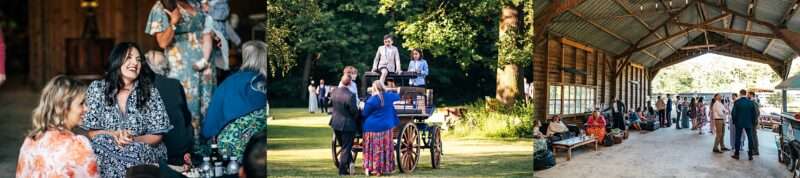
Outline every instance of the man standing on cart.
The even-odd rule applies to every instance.
[[[340,156],[338,166],[338,171],[339,175],[348,175],[351,173],[349,169],[352,162],[354,162],[352,153],[352,149],[355,135],[361,128],[359,125],[358,117],[359,113],[357,105],[357,99],[354,94],[348,88],[351,82],[351,79],[349,75],[344,75],[341,80],[342,85],[333,90],[331,94],[332,111],[331,118],[329,125],[333,128],[336,141],[342,145],[342,153]]]

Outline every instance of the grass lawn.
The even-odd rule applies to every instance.
[[[332,131],[328,126],[329,116],[320,114],[309,114],[305,109],[300,108],[296,109],[271,109],[274,120],[268,121],[268,168],[271,176],[286,177],[329,177],[337,175],[337,171],[332,160],[330,144]],[[532,141],[528,139],[498,139],[476,138],[459,138],[445,134],[443,138],[444,153],[441,169],[432,169],[429,150],[422,149],[420,159],[415,171],[409,174],[397,173],[390,175],[396,177],[531,177],[533,173],[532,168]],[[363,176],[363,169],[361,161],[362,155],[359,155],[356,165],[358,175]]]

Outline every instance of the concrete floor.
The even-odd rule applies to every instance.
[[[775,143],[775,134],[768,130],[758,130],[760,156],[755,156],[753,161],[747,160],[746,152],[742,152],[740,160],[731,159],[732,151],[720,154],[712,152],[712,145],[714,141],[714,136],[709,134],[699,135],[697,131],[691,131],[687,129],[676,130],[673,124],[673,128],[664,128],[651,132],[643,132],[635,131],[631,132],[630,137],[621,144],[610,147],[599,146],[598,152],[591,147],[585,146],[573,151],[573,156],[570,161],[566,161],[566,152],[559,152],[556,157],[557,165],[552,168],[534,172],[535,177],[548,178],[570,178],[641,177],[672,177],[755,178],[776,178],[791,177],[789,171],[777,161],[777,151]],[[733,148],[727,142],[730,139],[726,137],[726,147]]]

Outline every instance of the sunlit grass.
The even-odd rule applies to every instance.
[[[273,120],[268,121],[268,168],[271,176],[286,177],[326,177],[335,176],[337,171],[332,160],[330,145],[332,131],[328,126],[329,116],[320,114],[310,114],[303,109],[272,109]],[[391,176],[404,177],[532,177],[532,142],[528,139],[501,139],[479,138],[464,138],[446,134],[443,139],[444,145],[444,154],[441,169],[432,169],[429,150],[423,148],[416,170],[409,174],[396,173]],[[357,166],[357,174],[363,176],[363,170],[361,164],[362,155],[358,155]]]

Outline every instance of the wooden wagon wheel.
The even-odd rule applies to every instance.
[[[402,129],[397,138],[396,150],[396,156],[397,162],[401,172],[406,173],[413,172],[416,166],[419,159],[420,151],[420,142],[419,131],[416,126],[412,123],[407,123]]]
[[[438,126],[434,126],[431,130],[432,133],[429,133],[430,137],[431,137],[429,142],[430,144],[431,159],[432,167],[435,169],[440,168],[441,160],[441,156],[443,155],[442,148],[443,145],[441,139],[441,128]]]
[[[332,152],[333,162],[336,168],[340,167],[339,166],[339,157],[342,153],[341,144],[336,140],[336,136],[334,132],[332,137],[331,144]],[[356,159],[357,161],[358,152],[356,148],[356,145],[354,145],[352,151],[352,159],[354,163],[355,161]],[[357,140],[360,138],[356,138],[353,140],[357,142]]]

